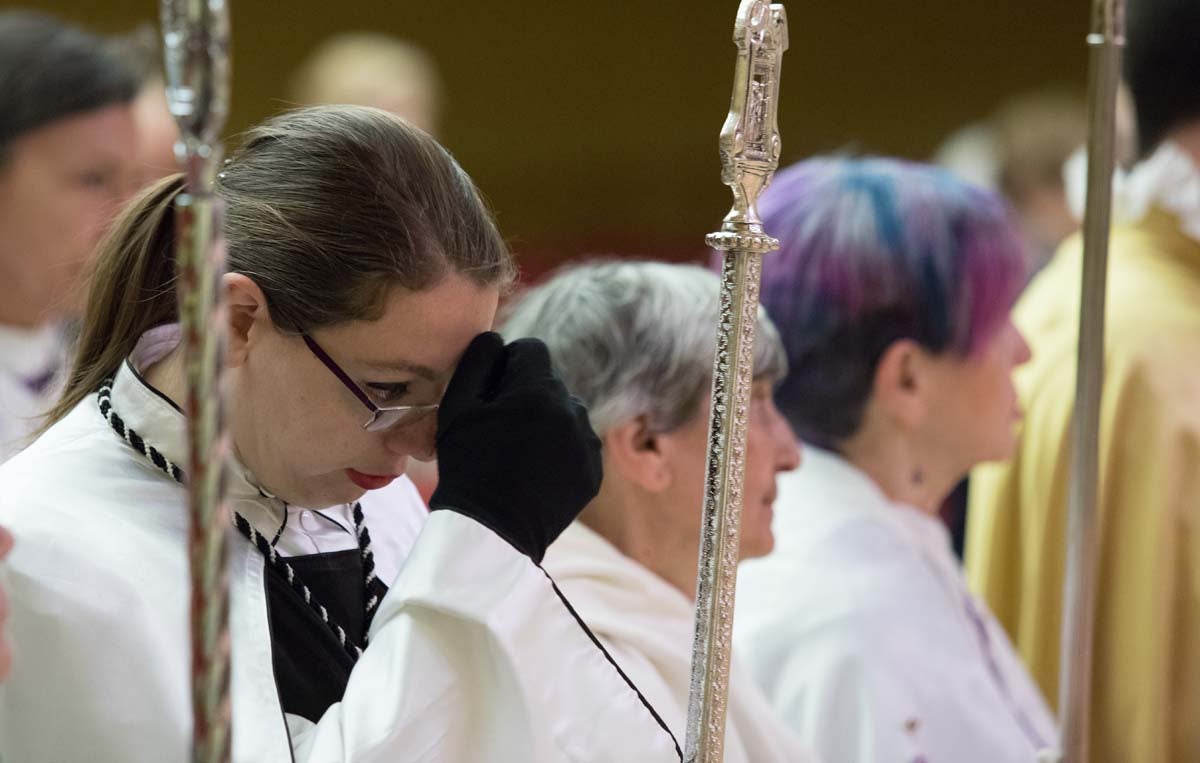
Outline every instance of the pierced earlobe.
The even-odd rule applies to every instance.
[[[919,485],[923,484],[924,479],[924,475],[922,470],[919,466],[913,469],[911,478],[914,485]]]
[[[899,380],[902,388],[908,391],[910,391],[916,388],[916,379],[910,367],[911,358],[906,358],[901,368]]]

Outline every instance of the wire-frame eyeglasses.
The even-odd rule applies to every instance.
[[[366,392],[350,378],[348,374],[306,333],[301,332],[300,336],[314,356],[319,359],[370,412],[370,417],[364,422],[363,429],[373,432],[382,431],[397,426],[403,426],[415,423],[439,408],[438,404],[387,406],[380,406],[374,403]]]

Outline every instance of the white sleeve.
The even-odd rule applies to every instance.
[[[187,760],[190,707],[183,668],[187,663],[187,632],[163,623],[186,623],[186,600],[176,596],[179,618],[165,618],[156,607],[155,587],[161,579],[131,564],[131,576],[117,575],[94,555],[78,554],[79,546],[55,531],[26,523],[9,560],[6,584],[12,597],[10,631],[16,660],[9,680],[0,685],[0,762],[87,760],[93,763],[160,763]],[[129,583],[141,573],[141,585]],[[110,547],[125,548],[120,542],[109,542]]]
[[[342,701],[332,706],[316,725],[290,718],[296,762],[304,763],[436,761],[446,763],[486,761],[547,763],[563,761],[598,763],[678,761],[673,743],[557,598],[543,572],[484,526],[453,512],[441,511],[431,514],[418,541],[374,619],[370,644],[354,669]]]

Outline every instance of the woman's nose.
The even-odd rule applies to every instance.
[[[772,429],[777,448],[777,471],[784,472],[798,468],[801,462],[801,448],[800,443],[787,421],[780,412],[775,411],[775,420]]]
[[[1016,365],[1022,365],[1030,361],[1032,357],[1032,349],[1025,337],[1018,329],[1016,333],[1018,345],[1017,350]]]

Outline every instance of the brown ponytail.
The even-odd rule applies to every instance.
[[[225,206],[223,230],[227,244],[227,270],[250,276],[263,291],[276,325],[309,330],[348,321],[377,319],[383,312],[388,291],[397,287],[413,292],[431,288],[449,273],[459,273],[481,286],[506,287],[516,274],[512,258],[474,184],[449,153],[425,133],[380,110],[350,106],[322,106],[284,114],[252,129],[217,177],[216,189]],[[118,369],[147,329],[176,321],[173,202],[183,185],[178,174],[146,190],[118,219],[95,259],[76,358],[62,398],[47,415],[45,428],[58,421]]]
[[[85,397],[96,390],[105,379],[113,375],[147,330],[176,320],[173,203],[183,186],[183,175],[177,174],[160,181],[147,189],[124,210],[99,248],[89,278],[88,296],[75,356],[62,396],[45,416],[42,431],[61,419]]]

